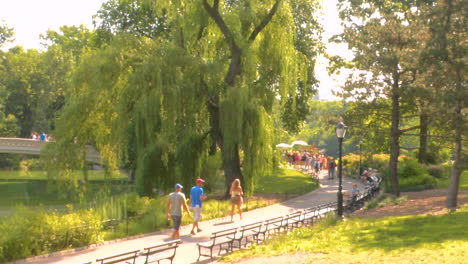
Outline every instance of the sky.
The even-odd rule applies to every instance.
[[[14,34],[15,42],[5,45],[6,49],[17,45],[21,45],[28,49],[30,48],[41,49],[39,35],[46,32],[49,29],[58,30],[61,25],[78,25],[85,24],[88,28],[92,28],[92,17],[99,9],[101,5],[106,0],[0,0],[0,22],[5,23],[14,28],[15,36]],[[319,57],[316,72],[317,77],[320,81],[319,94],[319,99],[333,100],[337,99],[332,94],[331,90],[338,88],[343,82],[343,76],[328,76],[326,70],[327,60],[323,57]],[[341,28],[336,7],[337,0],[320,0],[323,6],[323,15],[321,19],[325,31],[323,37],[325,41],[335,34],[339,33]],[[330,44],[327,44],[327,52],[335,54],[349,57],[350,52],[343,45],[339,46]]]

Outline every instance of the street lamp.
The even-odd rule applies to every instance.
[[[343,204],[342,183],[342,143],[346,133],[346,127],[344,123],[343,122],[339,122],[336,127],[335,130],[339,143],[339,168],[338,175],[339,181],[338,192],[337,197],[338,195],[337,216],[340,220],[341,219],[343,215]]]

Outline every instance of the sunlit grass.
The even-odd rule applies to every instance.
[[[318,183],[313,180],[311,176],[303,173],[299,171],[290,169],[276,169],[272,175],[261,178],[255,189],[255,193],[260,193],[299,194],[303,194],[311,191],[318,188]]]
[[[467,263],[468,255],[468,231],[466,227],[468,220],[468,207],[464,207],[455,213],[435,216],[413,216],[360,219],[355,218],[340,222],[327,221],[327,224],[320,225],[310,228],[299,228],[288,234],[267,241],[264,245],[254,246],[250,249],[235,252],[229,256],[223,257],[222,261],[230,262],[249,257],[302,253],[308,253],[305,263],[454,263]]]

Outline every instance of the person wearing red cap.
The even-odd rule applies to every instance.
[[[203,231],[199,228],[198,223],[201,219],[201,215],[202,201],[206,199],[207,197],[204,193],[204,191],[202,187],[205,182],[203,179],[199,178],[196,180],[196,184],[191,190],[190,195],[191,203],[194,214],[194,219],[193,226],[191,232],[192,235],[195,235],[195,228],[197,228],[197,233]]]

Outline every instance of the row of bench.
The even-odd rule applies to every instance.
[[[311,225],[331,211],[336,211],[338,203],[334,202],[294,212],[285,216],[276,217],[266,220],[245,225],[238,227],[212,232],[209,242],[198,243],[199,255],[197,263],[202,256],[213,258],[213,252],[217,247],[219,256],[224,251],[231,252],[236,248],[247,247],[249,243],[254,242],[258,244],[263,242],[271,236],[279,233],[283,231],[289,231],[300,226],[306,226]],[[366,187],[365,191],[360,194],[355,200],[350,199],[344,202],[344,209],[350,213],[364,206],[365,202],[370,200],[378,194],[380,190],[380,184],[382,179],[378,177],[378,181]]]
[[[336,210],[336,203],[331,203],[296,211],[290,214],[269,219],[237,227],[212,232],[209,241],[197,244],[199,252],[198,262],[202,256],[213,258],[213,254],[217,250],[219,256],[224,251],[227,253],[232,251],[236,248],[246,247],[253,242],[260,244],[270,237],[280,233],[290,231],[297,227],[311,225],[321,218],[327,213]]]
[[[133,250],[113,255],[98,258],[95,262],[91,261],[82,263],[83,264],[90,264],[94,263],[101,264],[146,264],[155,263],[159,264],[161,261],[166,260],[172,262],[176,254],[176,251],[181,241],[180,239],[174,240],[168,242],[162,243],[147,247],[142,250]]]

